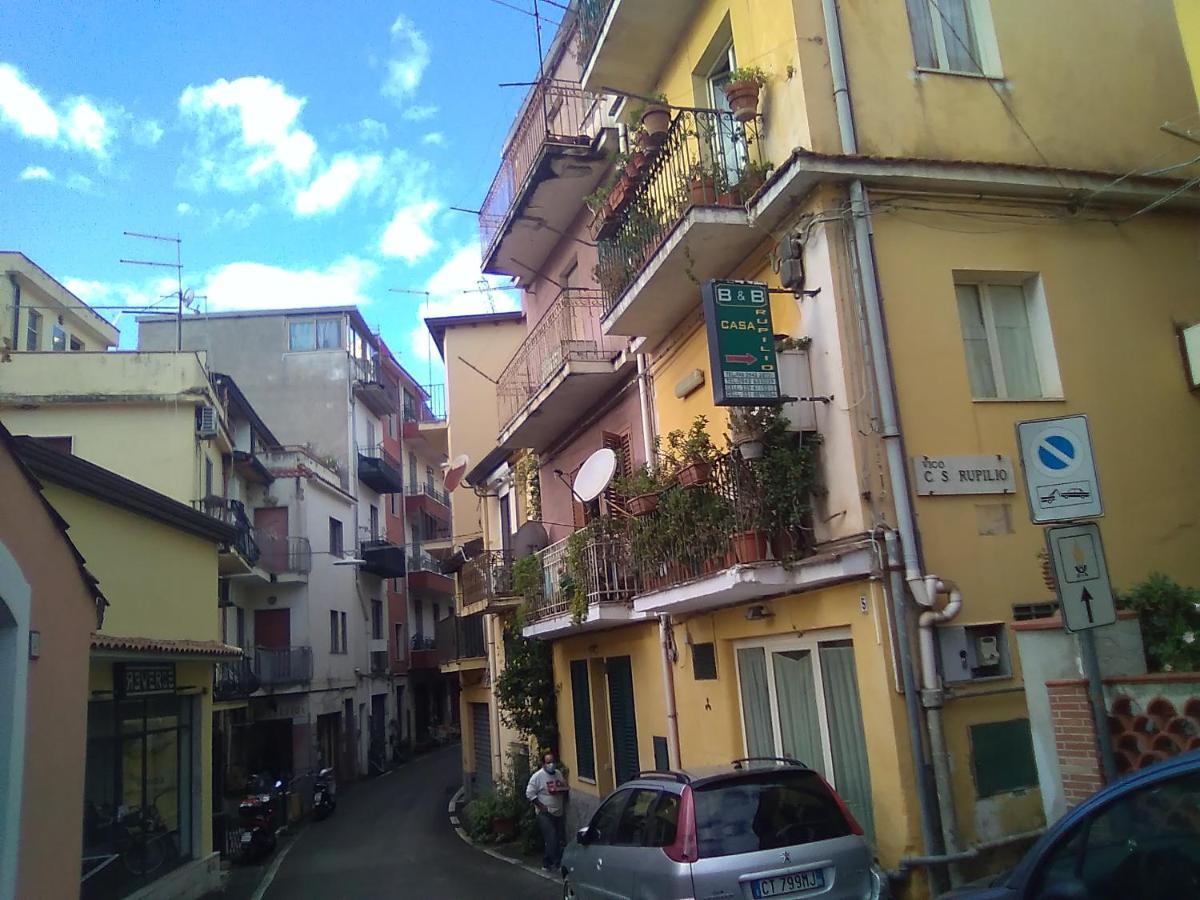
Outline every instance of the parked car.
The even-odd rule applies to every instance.
[[[791,759],[737,759],[730,768],[704,774],[676,771],[642,773],[610,794],[565,850],[562,866],[564,898],[630,898],[636,900],[719,897],[740,900],[751,898],[820,896],[821,900],[879,900],[890,896],[885,875],[873,864],[871,848],[844,802],[818,773]]]
[[[942,896],[946,900],[1165,900],[1200,897],[1200,752],[1192,752],[1139,771],[1105,787],[1061,819],[1040,838],[1015,868],[981,887],[963,888]]]

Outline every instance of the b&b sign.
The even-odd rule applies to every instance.
[[[775,343],[767,284],[753,282],[709,280],[702,286],[702,305],[706,323],[715,403],[720,406],[778,405],[782,402],[778,376]]]

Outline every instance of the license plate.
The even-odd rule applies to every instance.
[[[240,840],[242,844],[247,844],[251,843],[252,839],[252,834],[249,832],[244,832],[241,836]]]
[[[761,879],[752,882],[752,893],[755,898],[761,898],[780,897],[813,890],[825,888],[825,878],[823,869],[813,869]]]

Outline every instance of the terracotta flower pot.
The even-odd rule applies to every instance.
[[[717,197],[717,205],[722,206],[731,207],[740,205],[740,197],[737,190],[721,192]]]
[[[730,82],[724,86],[724,92],[729,103],[733,116],[738,122],[745,123],[754,118],[757,113],[761,88],[756,82],[750,81]]]
[[[635,152],[626,160],[624,168],[625,174],[632,179],[637,177],[646,164],[647,160],[646,154],[643,151],[639,150]]]
[[[684,487],[691,487],[704,484],[708,481],[711,475],[711,464],[706,462],[692,462],[680,469],[677,476],[680,485]]]
[[[515,819],[508,817],[497,817],[492,820],[492,831],[499,841],[505,841],[510,840],[515,836],[516,828],[516,824]]]
[[[733,535],[733,548],[738,563],[744,564],[762,561],[766,559],[768,554],[768,538],[764,532],[756,531],[749,531]]]
[[[659,500],[658,494],[654,493],[648,493],[631,497],[628,501],[628,509],[631,515],[638,517],[645,516],[653,513],[657,509]]]
[[[598,241],[611,237],[618,229],[620,223],[607,208],[595,214],[589,227],[589,231],[593,240]]]
[[[693,178],[690,183],[691,200],[694,205],[712,205],[716,203],[717,197],[714,177],[704,177],[702,178]]]
[[[615,212],[623,205],[632,182],[628,175],[622,173],[620,177],[614,185],[608,197],[608,206],[611,211]]]
[[[670,125],[670,112],[668,108],[660,105],[652,104],[644,110],[641,122],[650,143],[657,146],[665,143]]]
[[[757,193],[765,183],[765,176],[756,171],[744,174],[740,183],[740,200],[744,202]]]

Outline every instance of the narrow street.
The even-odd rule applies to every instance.
[[[554,883],[496,859],[463,843],[448,822],[447,804],[460,782],[460,749],[457,745],[438,750],[371,782],[356,786],[341,797],[336,813],[328,820],[307,825],[289,850],[264,896],[266,900],[366,900],[370,898],[447,898],[451,900],[558,897],[561,889]]]

